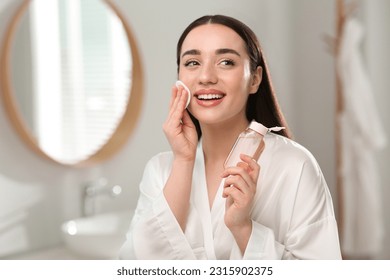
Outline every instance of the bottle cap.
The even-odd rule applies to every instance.
[[[253,120],[250,124],[249,127],[251,129],[259,133],[264,136],[268,131],[268,128],[263,125],[262,124],[257,122]]]

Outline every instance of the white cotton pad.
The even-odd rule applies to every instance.
[[[185,109],[186,108],[187,108],[190,102],[191,98],[191,94],[189,89],[188,88],[182,81],[178,80],[177,80],[175,84],[177,88],[180,86],[181,86],[185,89],[188,94],[188,97],[186,105]]]

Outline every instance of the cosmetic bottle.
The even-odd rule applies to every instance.
[[[260,155],[264,148],[264,143],[263,138],[268,131],[278,131],[285,128],[283,127],[274,127],[270,129],[259,123],[255,121],[252,121],[246,130],[241,133],[238,137],[224,164],[224,168],[235,166],[240,162],[243,162],[240,158],[240,154],[244,154],[250,156],[256,161],[259,159]]]

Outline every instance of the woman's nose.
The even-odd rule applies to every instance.
[[[218,78],[216,71],[217,70],[213,67],[212,63],[207,63],[202,65],[199,78],[200,83],[205,84],[214,84],[217,82]]]

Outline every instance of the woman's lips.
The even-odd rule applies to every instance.
[[[222,92],[218,90],[210,89],[206,89],[208,90],[201,90],[197,91],[194,95],[196,98],[197,103],[201,106],[206,107],[212,107],[220,104],[225,96],[226,95]]]

